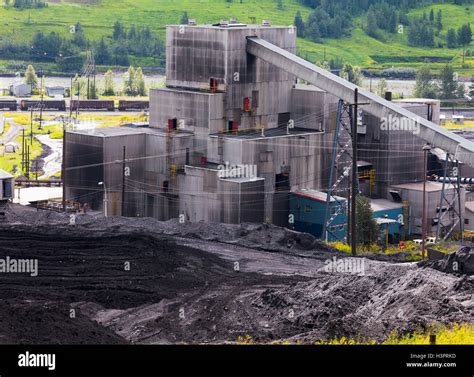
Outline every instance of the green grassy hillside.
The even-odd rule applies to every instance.
[[[241,22],[250,22],[253,17],[259,22],[263,19],[269,19],[274,24],[292,25],[297,9],[301,11],[304,19],[312,11],[295,0],[283,0],[283,9],[278,8],[276,0],[235,0],[230,3],[224,0],[98,0],[98,3],[89,5],[69,3],[64,1],[57,3],[50,3],[47,9],[18,10],[11,7],[0,7],[0,40],[29,41],[37,30],[45,32],[54,31],[64,36],[68,35],[70,26],[80,21],[88,38],[98,39],[102,36],[111,34],[112,26],[118,18],[125,25],[148,25],[154,32],[164,35],[164,28],[166,24],[178,23],[184,11],[201,23],[214,22],[236,16]],[[327,60],[338,57],[346,61],[367,68],[381,69],[396,66],[415,67],[427,60],[433,61],[433,67],[437,69],[448,62],[453,63],[459,74],[468,76],[474,73],[474,57],[467,57],[465,68],[461,67],[461,49],[433,48],[414,48],[407,45],[406,34],[385,34],[383,42],[367,36],[363,30],[363,19],[355,19],[352,37],[343,39],[326,39],[322,45],[301,38],[298,42],[298,50],[300,55],[314,62],[322,60],[325,55]],[[424,11],[429,12],[431,8],[443,10],[443,36],[450,27],[458,27],[462,24],[474,21],[474,6],[469,7],[444,4],[440,4],[414,10],[409,15],[421,16]],[[146,66],[149,60],[143,59],[140,63]],[[474,51],[474,42],[469,48]]]

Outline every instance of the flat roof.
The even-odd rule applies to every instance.
[[[304,197],[321,202],[327,202],[327,193],[313,189],[303,189],[292,192],[292,194]],[[336,196],[337,199],[341,201],[346,201],[347,199],[342,197]],[[335,201],[334,197],[331,197],[331,202],[335,202]]]
[[[261,130],[241,130],[236,134],[232,133],[232,132],[224,134],[213,134],[208,136],[215,137],[223,137],[227,139],[254,140],[262,140],[270,138],[281,137],[290,137],[311,135],[324,133],[324,131],[320,131],[311,129],[303,128],[296,127],[289,130],[289,134],[287,134],[287,127],[278,127],[274,128],[266,129],[263,137]]]
[[[69,130],[66,132],[70,133],[86,135],[98,137],[113,137],[133,135],[152,134],[157,135],[161,135],[165,136],[169,132],[165,129],[148,127],[132,127],[124,125],[123,126],[89,129],[79,130]],[[173,137],[188,136],[194,134],[190,131],[182,130],[173,131]]]
[[[392,101],[392,102],[399,103],[407,103],[426,104],[439,104],[440,102],[441,101],[437,99],[419,98],[406,98],[402,99],[397,99]]]
[[[374,212],[378,212],[386,210],[398,209],[403,208],[403,204],[402,203],[398,203],[385,199],[372,199],[371,202],[371,207]]]
[[[248,24],[240,23],[237,19],[236,23],[222,23],[228,20],[224,20],[214,24],[195,24],[173,25],[167,25],[167,27],[183,27],[207,29],[227,30],[240,29],[240,30],[245,29],[288,29],[292,26],[272,25],[252,24]]]
[[[423,191],[423,182],[418,182],[416,183],[410,183],[392,186],[390,187],[393,189],[400,189],[418,191]],[[442,183],[434,182],[427,182],[426,185],[426,191],[428,192],[432,192],[441,191],[442,189]]]
[[[224,93],[219,91],[215,92],[208,91],[204,91],[198,88],[185,88],[177,86],[165,86],[167,87],[159,88],[154,88],[150,89],[150,91],[159,92],[163,92],[182,93],[207,96],[212,96],[223,95]]]
[[[223,181],[227,181],[237,183],[244,183],[260,181],[264,181],[264,178],[260,177],[241,177],[237,178],[218,178]]]
[[[9,173],[5,171],[0,169],[0,179],[10,179],[14,177],[14,176]]]
[[[80,134],[99,137],[112,137],[142,134],[144,133],[143,129],[138,129],[130,127],[107,127],[105,128],[84,129],[82,130],[68,130],[68,133]]]
[[[472,202],[466,202],[465,204],[465,208],[471,212],[473,212],[474,214],[474,201],[470,201]]]

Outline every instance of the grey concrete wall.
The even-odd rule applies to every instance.
[[[93,210],[98,210],[103,208],[103,187],[98,186],[98,182],[104,181],[104,168],[103,164],[104,158],[103,138],[98,136],[68,132],[66,137],[67,143],[65,162],[67,168],[66,173],[66,199],[89,204]]]
[[[423,203],[423,191],[403,189],[401,192],[402,199],[408,201],[410,206],[410,227],[411,225],[410,233],[416,235],[421,235],[422,231]],[[437,231],[437,226],[433,221],[437,219],[439,215],[438,211],[441,197],[441,191],[430,191],[426,193],[427,223],[427,229],[428,235],[432,235],[435,236]],[[462,216],[465,217],[465,191],[463,190],[461,194],[461,198]],[[443,219],[443,224],[454,224],[454,219],[447,214]],[[454,195],[454,191],[451,189],[448,190],[448,195]],[[434,183],[430,183],[427,185],[435,185]]]

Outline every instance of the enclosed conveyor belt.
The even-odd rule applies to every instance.
[[[468,164],[474,167],[474,143],[442,128],[434,123],[422,118],[415,114],[396,104],[386,100],[339,77],[279,47],[257,37],[247,37],[247,52],[252,55],[276,66],[283,70],[340,98],[351,104],[354,100],[354,89],[359,88],[359,102],[369,104],[363,105],[363,110],[379,118],[387,119],[391,115],[397,117],[405,117],[419,125],[419,137],[434,146],[438,147],[451,154],[458,160]]]

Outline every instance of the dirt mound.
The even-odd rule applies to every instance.
[[[420,328],[425,328],[434,323],[446,324],[456,322],[472,321],[474,313],[474,305],[472,298],[474,283],[472,279],[464,280],[427,269],[421,270],[414,266],[399,266],[387,265],[377,267],[369,275],[363,276],[332,274],[315,279],[307,283],[300,283],[293,287],[267,290],[252,300],[252,305],[260,310],[266,320],[286,316],[286,325],[298,328],[292,340],[314,341],[346,337],[357,339],[374,339],[382,341],[393,331],[403,334],[412,332]]]
[[[51,342],[59,342],[63,330],[66,342],[79,343],[95,342],[108,343],[120,342],[122,338],[133,343],[218,343],[235,342],[239,336],[249,336],[258,341],[288,340],[308,343],[342,337],[383,340],[393,331],[403,334],[437,323],[472,322],[474,315],[474,277],[468,274],[472,269],[472,253],[463,250],[431,266],[354,258],[332,251],[310,236],[269,225],[237,225],[167,222],[141,218],[131,219],[77,216],[75,225],[70,227],[68,215],[22,209],[8,214],[17,223],[0,226],[0,255],[16,258],[38,258],[39,274],[35,277],[19,274],[1,274],[0,317],[4,322],[30,329],[27,333],[0,327],[0,341],[38,343],[44,340],[51,328]],[[363,273],[347,272],[325,268],[331,259],[344,260],[343,267],[356,263],[364,266]],[[72,307],[78,309],[81,321],[75,322],[63,317]],[[96,323],[116,333],[119,337],[110,337],[110,332],[97,332]],[[459,262],[461,275],[450,273],[454,262]],[[44,330],[36,331],[37,322],[44,323]],[[76,332],[82,328],[85,335],[77,337]]]
[[[1,328],[0,333],[0,344],[124,344],[129,343],[111,330],[104,327],[78,312],[71,318],[71,307],[63,303],[47,302],[32,300],[2,300],[0,307]]]
[[[474,275],[474,250],[469,247],[464,247],[456,252],[446,256],[442,259],[437,261],[431,262],[424,262],[420,263],[421,266],[430,267],[440,271],[453,274],[457,274]]]

